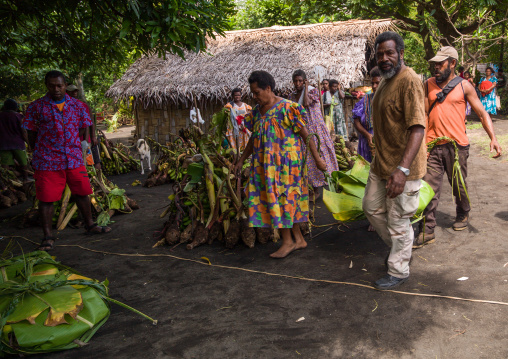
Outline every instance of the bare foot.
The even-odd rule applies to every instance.
[[[296,250],[303,249],[307,247],[307,243],[304,238],[300,228],[300,224],[295,224],[292,230],[293,235],[295,240],[296,247],[295,248]]]
[[[277,251],[271,254],[270,253],[270,257],[279,259],[284,258],[296,249],[296,244],[294,243],[291,245],[287,245],[283,244]]]
[[[308,244],[307,243],[303,238],[301,241],[296,240],[296,245],[295,249],[297,250],[306,248]]]
[[[370,224],[369,223],[368,232],[375,232],[376,231],[372,225]]]

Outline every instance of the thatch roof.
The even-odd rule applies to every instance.
[[[303,69],[310,79],[314,77],[313,66],[320,65],[327,69],[327,78],[334,78],[346,87],[363,78],[366,65],[365,56],[366,45],[373,43],[374,38],[380,33],[395,28],[391,19],[381,20],[357,20],[286,27],[276,26],[267,28],[226,32],[225,36],[207,40],[207,53],[185,52],[186,60],[170,54],[164,59],[153,56],[145,56],[136,61],[126,72],[121,79],[115,82],[105,95],[118,99],[132,96],[142,102],[145,106],[170,102],[187,104],[192,103],[195,95],[199,101],[208,100],[223,102],[230,97],[230,91],[237,86],[248,90],[248,75],[255,70],[266,70],[274,76],[277,89],[282,92],[291,91],[293,87],[291,76],[294,70]]]

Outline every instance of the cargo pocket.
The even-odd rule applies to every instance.
[[[404,192],[398,196],[395,200],[396,202],[395,207],[396,205],[398,215],[402,218],[411,218],[415,214],[418,209],[419,201],[419,190],[415,190],[417,191]]]

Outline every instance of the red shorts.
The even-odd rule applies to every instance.
[[[36,190],[36,198],[43,202],[55,202],[61,199],[66,184],[68,184],[72,194],[83,196],[89,195],[93,193],[88,175],[85,167],[83,166],[78,168],[72,169],[52,171],[36,170],[34,171],[34,175]]]

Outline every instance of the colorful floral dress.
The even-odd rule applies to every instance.
[[[235,149],[239,146],[240,151],[244,150],[250,138],[251,134],[249,130],[245,128],[238,131],[238,136],[235,136],[234,132],[235,132],[233,125],[229,120],[227,126],[226,136],[231,147]],[[252,107],[244,103],[240,106],[236,105],[233,101],[232,103],[227,103],[224,107],[230,111],[233,110],[236,116],[243,116],[252,110]],[[238,138],[238,145],[237,142],[235,138]]]
[[[262,116],[257,105],[245,118],[245,125],[252,132],[253,150],[249,183],[246,189],[249,205],[249,226],[254,227],[293,228],[294,223],[307,222],[309,209],[308,190],[303,168],[303,154],[301,140],[298,132],[306,125],[303,117],[305,110],[299,105],[283,98]]]
[[[326,162],[327,168],[327,172],[330,174],[335,171],[339,171],[338,164],[336,159],[334,145],[329,132],[322,115],[320,105],[320,97],[317,89],[311,89],[308,94],[311,103],[304,116],[309,135],[310,134],[315,133],[319,136],[321,157]],[[306,158],[307,158],[309,182],[313,187],[323,187],[326,183],[323,172],[317,168],[316,164],[313,157],[309,151]],[[296,99],[296,92],[293,92],[290,96],[291,101]]]
[[[490,114],[497,114],[496,101],[496,88],[494,88],[490,93],[485,96],[480,96],[480,99],[486,111]],[[488,80],[493,84],[499,82],[495,76],[490,76],[492,77]],[[480,80],[479,85],[484,81],[486,81],[485,77]]]
[[[352,111],[353,115],[353,118],[359,118],[361,124],[371,135],[373,134],[372,117],[372,108],[371,103],[374,93],[365,95],[360,101],[356,103]],[[372,160],[372,152],[367,140],[359,131],[358,133],[359,140],[358,149],[358,154],[360,155],[370,163]]]

